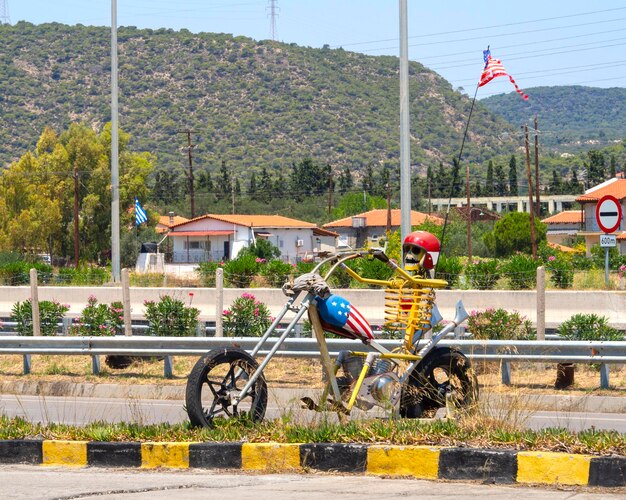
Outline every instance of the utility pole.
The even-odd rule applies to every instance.
[[[194,146],[191,141],[191,134],[196,132],[188,129],[178,133],[183,133],[187,135],[187,150],[189,170],[188,171],[189,188],[190,196],[190,202],[191,218],[195,218],[195,201],[194,186],[193,163],[192,150]]]
[[[328,206],[328,215],[330,216],[332,209],[332,199],[333,185],[332,170],[329,170],[329,185]]]
[[[536,114],[534,118],[535,140],[535,184],[536,188],[535,192],[536,204],[536,213],[539,218],[541,215],[540,192],[539,160],[539,150],[538,127],[538,119]]]
[[[387,194],[387,212],[386,229],[387,237],[391,230],[392,225],[391,208],[391,192],[390,185],[387,183],[385,186]]]
[[[77,166],[75,163],[73,172],[74,184],[74,189],[73,212],[74,222],[73,226],[74,230],[74,260],[75,268],[78,269],[79,265],[79,180]]]
[[[537,252],[534,221],[535,217],[534,216],[533,189],[532,176],[531,171],[529,146],[528,125],[523,125],[525,140],[525,151],[527,171],[528,183],[529,208],[530,214],[530,229],[531,239],[532,255],[533,259],[537,260]]]
[[[467,245],[468,259],[468,263],[472,263],[472,251],[471,228],[471,210],[470,187],[469,162],[466,162],[466,187],[467,209]]]

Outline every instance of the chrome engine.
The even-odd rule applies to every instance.
[[[379,406],[384,408],[395,407],[399,401],[401,390],[399,379],[397,374],[398,366],[394,361],[387,359],[375,359],[370,368],[358,393],[355,405],[362,410],[368,410],[375,406]],[[345,376],[338,378],[343,400],[349,399],[363,368],[365,360],[363,356],[354,355],[349,352],[345,351],[340,353],[341,367]]]

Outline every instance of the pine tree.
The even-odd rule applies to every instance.
[[[498,196],[505,196],[507,193],[507,183],[505,178],[504,169],[500,164],[496,165],[494,174],[495,178],[495,194]]]
[[[518,196],[518,179],[517,175],[516,158],[512,154],[509,163],[509,194],[512,196]]]
[[[256,176],[254,172],[252,172],[250,178],[248,193],[251,199],[257,199],[257,191]]]
[[[495,191],[494,186],[493,162],[490,160],[488,164],[487,170],[487,174],[484,191],[486,196],[493,196]]]
[[[343,171],[340,175],[339,182],[339,191],[342,195],[351,190],[354,184],[354,181],[349,167],[345,167]]]

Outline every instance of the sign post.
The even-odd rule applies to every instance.
[[[614,197],[610,195],[606,195],[599,200],[596,209],[596,219],[599,227],[605,234],[600,236],[600,246],[605,248],[605,285],[609,285],[609,248],[616,246],[616,236],[611,234],[620,227],[622,216],[622,209],[619,201]]]

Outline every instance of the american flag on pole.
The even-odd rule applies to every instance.
[[[145,211],[142,207],[138,199],[136,197],[135,200],[135,207],[136,225],[138,226],[142,223],[147,222],[148,219]]]
[[[331,295],[325,299],[317,298],[317,305],[320,317],[324,321],[332,326],[346,330],[361,338],[373,339],[374,337],[372,329],[368,322],[356,308],[350,304],[348,300],[337,295]]]
[[[495,78],[502,76],[508,76],[509,80],[514,86],[517,92],[524,100],[528,100],[528,95],[522,92],[514,80],[506,71],[500,59],[494,59],[491,55],[489,48],[483,52],[485,66],[479,80],[478,88],[485,85]]]

